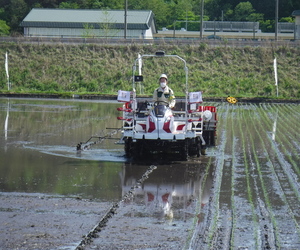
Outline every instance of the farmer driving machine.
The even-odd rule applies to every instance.
[[[142,159],[156,155],[173,155],[174,159],[187,160],[188,156],[196,156],[205,155],[205,151],[208,146],[214,146],[216,142],[216,130],[217,120],[216,107],[212,106],[202,106],[202,92],[188,92],[188,68],[185,60],[177,55],[166,55],[164,52],[160,51],[152,55],[140,55],[135,61],[133,66],[132,87],[131,91],[118,90],[118,101],[124,104],[117,109],[123,113],[118,119],[123,121],[122,128],[122,136],[119,142],[124,144],[125,153],[126,157],[138,159]],[[143,77],[141,74],[141,61],[150,57],[160,60],[165,60],[169,58],[174,58],[180,60],[183,64],[183,69],[185,73],[185,97],[180,99],[176,99],[176,105],[171,109],[168,104],[162,101],[150,101],[143,97],[138,97],[136,92],[137,84],[143,81]],[[139,74],[137,74],[137,68],[139,68]]]

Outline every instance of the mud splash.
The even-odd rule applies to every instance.
[[[111,149],[99,148],[93,147],[93,149],[81,151],[77,151],[74,147],[58,145],[44,146],[39,146],[31,145],[27,143],[28,144],[22,144],[25,149],[35,150],[35,151],[50,155],[63,157],[71,159],[78,159],[103,162],[126,162],[127,160],[124,156],[124,152],[123,148],[115,149]]]

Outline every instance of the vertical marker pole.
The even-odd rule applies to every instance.
[[[138,73],[141,77],[142,73],[142,58],[140,54],[138,54]],[[144,94],[144,90],[142,88],[141,82],[139,82],[140,92],[140,94]]]
[[[275,82],[276,89],[277,93],[277,98],[278,96],[278,82],[277,67],[277,60],[275,57],[274,62],[274,68]]]
[[[5,69],[7,78],[8,90],[10,90],[9,74],[8,69],[8,55],[6,51],[5,58]]]

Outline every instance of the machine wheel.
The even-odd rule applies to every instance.
[[[191,156],[195,156],[195,154],[198,158],[200,156],[201,142],[200,138],[198,137],[192,140],[190,139],[187,140],[189,140],[188,145],[188,155]]]
[[[197,157],[200,157],[201,144],[201,140],[200,137],[197,137],[196,140],[196,146],[195,144],[196,149],[196,153]]]
[[[183,143],[182,142],[181,150],[182,148],[181,153],[182,151],[181,156],[182,157],[180,157],[182,161],[186,161],[188,158],[188,154],[189,156],[188,151],[188,139],[185,139]]]
[[[125,144],[124,148],[125,152],[125,156],[129,158],[133,156],[133,145],[132,138],[126,138],[125,140]]]
[[[137,140],[137,141],[132,143],[133,147],[132,145],[132,157],[137,160],[144,159],[142,158],[147,157],[147,153],[145,149],[144,142],[141,140]]]
[[[203,133],[203,137],[205,141],[208,146],[215,146],[216,144],[216,140],[215,131],[204,131]]]

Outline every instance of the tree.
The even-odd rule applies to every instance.
[[[96,1],[92,1],[90,7],[92,9],[101,9],[103,5],[103,3],[98,0],[94,0]]]
[[[206,1],[204,6],[206,15],[208,12],[211,20],[221,20],[222,16],[222,10],[224,15],[226,11],[227,13],[228,7],[228,5],[225,9],[225,5],[222,2],[222,0],[208,0]],[[200,15],[200,10],[199,13]],[[199,5],[200,7],[200,4]]]
[[[11,33],[21,30],[19,25],[31,8],[50,8],[95,9],[113,9],[124,10],[124,0],[1,0],[0,7],[0,20],[4,20],[11,29]],[[239,0],[204,0],[204,15],[210,20],[221,20],[223,15],[223,21],[259,21],[269,28],[275,18],[275,0],[244,0],[243,2]],[[186,15],[190,19],[200,19],[200,0],[128,0],[128,10],[152,10],[155,16],[156,24],[158,29],[164,27],[173,26],[174,20],[186,19]],[[300,0],[279,0],[279,19],[291,17],[292,11],[300,9]]]
[[[296,20],[292,17],[282,17],[284,18],[280,18],[279,22],[287,22],[294,23],[295,21]]]
[[[103,6],[102,8],[104,7],[108,9],[124,9],[124,0],[103,0],[101,1]]]
[[[90,38],[95,36],[94,31],[93,33],[94,29],[94,26],[87,23],[85,23],[83,24],[84,30],[82,36],[84,38]]]
[[[100,32],[99,33],[101,37],[106,37],[104,38],[112,37],[116,36],[118,32],[114,27],[115,23],[113,20],[113,19],[108,11],[103,11],[103,16],[102,21],[101,19],[99,24],[100,30]]]
[[[79,9],[79,5],[77,3],[67,2],[63,2],[59,4],[59,8],[62,9]]]
[[[172,14],[172,10],[169,6],[173,4],[171,3],[167,3],[166,4],[164,0],[146,0],[148,1],[142,0],[133,0],[128,2],[128,9],[145,10],[152,10],[155,16],[156,24],[159,30],[163,27],[165,27],[169,24],[172,24],[175,19],[173,19]]]
[[[4,20],[0,20],[0,36],[5,36],[9,35],[9,32],[10,28],[6,23]]]
[[[248,21],[249,16],[255,12],[254,8],[253,8],[251,3],[249,1],[247,2],[242,2],[237,5],[234,9],[234,20],[237,21]]]
[[[255,22],[259,22],[264,20],[264,15],[260,13],[254,13],[250,14],[247,18],[247,21]]]
[[[13,31],[21,31],[21,29],[19,26],[20,22],[24,19],[28,12],[27,4],[26,4],[24,0],[12,0],[11,2],[9,11],[10,15],[10,26]]]

